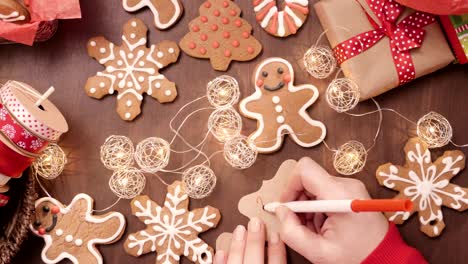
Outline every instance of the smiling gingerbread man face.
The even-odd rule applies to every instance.
[[[264,65],[260,65],[256,72],[255,83],[257,87],[269,91],[274,91],[286,87],[292,80],[292,69],[290,69],[290,65],[285,64],[284,62],[278,61],[274,61]]]
[[[312,119],[306,110],[309,107],[315,102],[319,95],[316,87],[310,84],[298,85],[294,85],[294,72],[292,66],[287,60],[280,58],[269,58],[259,64],[254,73],[255,92],[241,101],[239,108],[241,113],[246,117],[257,120],[257,130],[250,135],[250,139],[254,142],[259,152],[264,153],[269,153],[277,150],[281,147],[285,134],[289,134],[296,143],[304,147],[311,147],[317,145],[324,139],[326,132],[325,126],[320,122]]]
[[[98,215],[93,215],[93,200],[89,195],[81,193],[75,196],[71,203],[67,206],[50,197],[45,197],[37,200],[35,206],[36,212],[35,219],[30,227],[33,232],[44,239],[45,245],[42,251],[42,260],[46,263],[57,263],[64,259],[68,259],[75,264],[81,263],[92,264],[102,264],[103,260],[101,255],[96,247],[99,244],[108,244],[113,243],[119,239],[124,232],[125,224],[125,219],[123,215],[117,212],[110,212],[106,214]]]

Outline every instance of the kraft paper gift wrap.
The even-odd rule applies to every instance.
[[[341,67],[345,76],[355,81],[359,85],[361,96],[361,101],[379,95],[400,85],[392,55],[390,45],[390,40],[386,35],[380,40],[374,46],[358,55],[347,60],[342,63]],[[327,30],[326,34],[332,48],[345,41],[361,33],[375,29],[369,21],[364,10],[380,25],[380,21],[370,9],[365,0],[323,0],[314,5],[317,15],[324,30]],[[454,58],[445,38],[440,28],[439,24],[436,22],[421,28],[425,30],[424,38],[421,47],[409,50],[412,58],[415,69],[415,78],[423,76],[444,67],[452,62]],[[400,15],[396,24],[415,11],[407,7]]]

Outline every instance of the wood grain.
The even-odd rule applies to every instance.
[[[198,8],[202,1],[184,1],[185,12],[180,22],[168,31],[157,31],[152,23],[152,14],[148,9],[134,14],[125,13],[119,0],[81,0],[83,20],[61,21],[57,34],[50,41],[30,47],[19,45],[0,45],[0,79],[12,79],[24,81],[43,91],[51,85],[55,85],[56,91],[51,98],[64,114],[70,124],[70,132],[65,135],[61,144],[68,154],[69,163],[62,176],[46,184],[53,196],[67,204],[78,192],[84,192],[96,199],[95,209],[105,208],[116,200],[106,184],[112,172],[103,167],[99,159],[99,147],[110,134],[120,134],[129,136],[136,142],[153,135],[168,139],[172,136],[168,126],[169,119],[186,103],[205,94],[205,86],[208,81],[223,73],[213,71],[208,60],[198,60],[182,54],[178,62],[164,70],[164,74],[178,85],[179,96],[174,103],[162,105],[150,98],[146,98],[142,109],[143,115],[132,123],[123,122],[115,112],[116,96],[108,96],[100,101],[87,97],[84,90],[85,81],[103,67],[87,56],[86,41],[93,36],[103,35],[113,42],[120,43],[122,25],[133,15],[143,19],[150,29],[149,42],[153,44],[165,39],[177,41],[188,31],[187,23],[198,15]],[[214,246],[217,235],[226,231],[231,232],[237,224],[247,224],[247,219],[238,212],[236,204],[241,197],[258,189],[263,180],[271,178],[284,160],[310,156],[321,164],[331,173],[335,173],[332,166],[332,154],[322,145],[308,149],[303,149],[288,139],[280,151],[269,155],[260,155],[252,168],[242,171],[234,170],[225,163],[221,155],[215,157],[211,165],[218,177],[218,184],[213,194],[207,199],[190,201],[192,209],[209,204],[222,210],[223,218],[219,227],[200,236]],[[414,120],[431,110],[441,113],[450,120],[454,128],[454,141],[467,143],[468,113],[466,106],[468,94],[468,72],[466,66],[451,65],[446,68],[389,92],[376,98],[383,107],[394,108]],[[237,78],[240,84],[242,96],[248,96],[253,90],[251,76],[255,66],[260,60],[273,56],[278,56],[288,59],[296,70],[296,84],[313,83],[323,92],[329,80],[314,80],[301,68],[300,60],[307,47],[314,43],[322,30],[315,14],[311,12],[307,21],[297,35],[284,39],[276,38],[269,35],[256,23],[250,1],[236,1],[243,10],[243,17],[252,23],[255,37],[264,45],[263,53],[253,61],[245,63],[234,62],[227,73]],[[419,225],[415,216],[399,229],[409,244],[419,249],[431,263],[461,263],[468,258],[468,252],[463,242],[468,236],[467,212],[460,213],[447,209],[442,209],[447,226],[442,237],[434,239],[429,238],[419,231]],[[382,131],[376,147],[371,151],[365,170],[355,177],[363,180],[373,196],[379,198],[390,197],[396,194],[379,186],[374,176],[376,168],[381,164],[388,162],[399,164],[404,162],[403,147],[409,135],[414,134],[414,127],[391,113],[385,113]],[[323,96],[310,109],[310,116],[325,123],[328,129],[327,142],[332,146],[338,146],[351,139],[362,141],[366,145],[370,145],[378,122],[378,115],[358,118],[336,113],[327,106]],[[31,236],[13,263],[41,263],[40,254],[43,244],[42,239]],[[123,239],[118,243],[100,248],[106,263],[133,263],[137,260],[123,252]],[[194,118],[182,133],[192,142],[199,142],[205,131],[206,113]],[[126,234],[142,229],[144,225],[131,215],[129,201],[122,201],[113,209],[124,213],[128,221]],[[166,187],[155,178],[149,177],[144,192],[156,201],[163,201]],[[191,159],[190,155],[173,155],[169,166],[173,168]],[[468,169],[453,180],[461,186],[468,186]],[[255,121],[244,119],[243,133],[248,134],[255,129]],[[155,263],[155,254],[148,254],[138,259],[138,263]],[[375,109],[371,102],[363,102],[355,112],[362,112]],[[289,255],[290,263],[305,263],[304,259],[291,251]],[[219,150],[222,146],[212,138],[207,148],[208,152]],[[174,175],[162,175],[166,181],[171,182],[180,176]],[[181,263],[190,263],[186,259]],[[175,148],[184,147],[179,144]]]

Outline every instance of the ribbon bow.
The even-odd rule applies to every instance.
[[[379,20],[380,24],[373,20],[371,16],[364,10],[370,23],[375,29],[360,34],[337,45],[333,50],[337,58],[339,64],[355,56],[360,54],[373,46],[384,37],[390,38],[390,48],[398,76],[400,85],[410,81],[415,78],[415,71],[413,62],[410,53],[411,49],[419,48],[422,44],[425,32],[424,27],[436,21],[433,15],[417,11],[411,14],[398,23],[397,20],[399,16],[405,8],[393,0],[367,0],[370,8]]]

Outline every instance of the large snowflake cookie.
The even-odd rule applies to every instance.
[[[431,154],[426,144],[418,138],[413,138],[409,140],[404,149],[406,156],[406,166],[398,166],[388,163],[381,166],[377,169],[376,175],[380,184],[399,192],[395,199],[411,199],[414,204],[413,212],[405,212],[385,213],[390,221],[400,224],[409,218],[413,213],[418,212],[420,224],[420,230],[430,237],[435,237],[440,235],[445,227],[441,206],[445,206],[460,211],[468,209],[468,188],[463,188],[457,185],[450,183],[450,180],[460,172],[465,166],[465,157],[461,151],[447,151],[433,163],[431,160]]]
[[[173,25],[181,16],[183,11],[183,7],[182,3],[178,0],[123,0],[123,6],[125,10],[129,12],[133,12],[143,8],[144,7],[148,7],[151,11],[153,13],[155,26],[159,29],[166,29]]]
[[[150,95],[162,103],[171,102],[177,97],[177,92],[175,84],[167,79],[158,71],[166,66],[177,61],[180,52],[176,43],[171,41],[163,41],[157,45],[151,45],[150,48],[146,48],[147,36],[147,28],[141,20],[133,18],[124,25],[122,39],[123,43],[121,46],[117,46],[107,40],[103,37],[95,37],[90,39],[87,45],[89,55],[105,66],[105,70],[99,72],[94,76],[89,78],[85,86],[85,90],[89,96],[99,99],[108,94],[113,94],[116,90],[118,94],[117,111],[122,119],[129,121],[132,120],[141,113],[141,105],[144,93]]]
[[[119,240],[125,229],[125,218],[121,213],[115,212],[110,212],[103,215],[92,215],[93,207],[93,200],[89,195],[81,193],[75,196],[69,206],[65,206],[55,199],[47,197],[37,200],[35,204],[36,213],[35,220],[31,226],[31,230],[37,235],[42,237],[45,241],[45,245],[42,251],[42,260],[46,263],[58,263],[64,259],[68,259],[75,264],[81,263],[92,264],[102,264],[103,260],[101,255],[95,245],[102,244],[110,244]]]
[[[312,147],[322,142],[326,134],[326,129],[323,123],[312,119],[305,110],[309,107],[316,101],[319,95],[317,88],[309,84],[297,86],[293,85],[294,79],[294,72],[291,64],[283,58],[270,58],[260,63],[257,67],[254,74],[255,92],[240,102],[240,112],[246,117],[257,120],[257,130],[249,136],[255,144],[259,152],[268,153],[276,151],[281,147],[285,134],[290,134],[293,140],[302,147]]]
[[[276,0],[253,0],[254,12],[255,12],[257,21],[259,21],[262,28],[272,35],[280,37],[286,37],[293,34],[296,34],[298,29],[303,25],[307,18],[309,13],[309,0],[285,0],[283,3],[283,10],[278,11]]]
[[[188,195],[184,192],[181,181],[175,181],[172,185],[168,186],[168,191],[163,208],[154,202],[147,196],[138,196],[131,201],[132,213],[148,226],[146,229],[129,235],[124,246],[127,253],[133,256],[139,256],[151,252],[157,252],[156,264],[166,264],[179,263],[181,254],[185,256],[195,263],[206,264],[213,262],[213,249],[202,240],[198,238],[198,234],[212,228],[216,227],[221,217],[219,210],[210,206],[198,209],[192,211],[188,211],[189,200]]]

